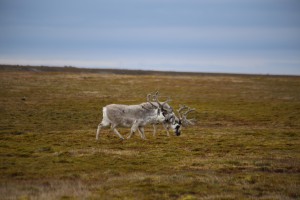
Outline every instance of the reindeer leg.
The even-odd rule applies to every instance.
[[[131,128],[131,131],[128,137],[126,138],[129,139],[134,135],[135,132],[136,131]]]
[[[102,127],[105,127],[109,125],[110,124],[104,121],[100,122],[102,123],[99,123],[96,134],[96,140],[100,139],[99,138],[99,135]]]
[[[163,126],[167,133],[168,138],[170,136],[169,131],[169,125],[165,123],[163,123]]]
[[[124,138],[117,130],[115,125],[113,125],[112,128],[113,132],[123,140],[124,140]]]
[[[140,134],[142,139],[146,140],[146,138],[144,132],[144,127],[138,127],[138,130]]]
[[[157,136],[156,135],[156,126],[157,125],[153,124],[153,137]]]
[[[131,131],[128,137],[126,138],[129,139],[132,137],[132,134],[133,136],[138,127],[138,125],[137,121],[135,121],[132,126],[131,129]]]
[[[102,123],[101,122],[98,126],[96,134],[96,140],[100,139],[99,138],[100,131],[102,127]]]

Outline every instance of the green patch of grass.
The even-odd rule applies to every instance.
[[[296,199],[300,198],[299,188],[300,158],[300,77],[244,76],[216,76],[212,75],[186,76],[146,75],[142,76],[97,74],[89,73],[0,71],[0,111],[0,189],[1,199]],[[151,126],[146,127],[147,140],[143,141],[138,134],[129,140],[121,141],[108,129],[102,129],[99,141],[95,141],[95,133],[102,116],[102,107],[110,103],[134,104],[146,101],[146,93],[160,90],[162,100],[169,96],[174,100],[170,103],[176,110],[179,104],[186,104],[198,110],[190,116],[197,119],[197,125],[183,129],[181,137],[173,136],[167,137],[163,128],[159,125],[157,136],[153,138]],[[120,133],[125,136],[129,134],[130,129],[120,128]]]

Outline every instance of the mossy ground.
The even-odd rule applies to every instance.
[[[1,112],[0,135],[0,199],[220,199],[300,199],[300,77],[221,75],[170,76],[162,75],[121,75],[88,73],[4,71],[0,72],[0,108]],[[95,140],[96,128],[102,117],[102,107],[110,103],[135,104],[146,101],[146,94],[158,90],[162,94],[161,101],[170,96],[173,100],[170,104],[176,109],[180,103],[198,109],[191,117],[198,119],[195,126],[183,129],[182,135],[168,137],[160,125],[156,138],[152,137],[152,126],[145,127],[147,140],[141,140],[138,134],[129,140],[121,141],[108,129],[102,129],[100,141]],[[129,129],[119,128],[120,133],[125,136],[129,133]]]

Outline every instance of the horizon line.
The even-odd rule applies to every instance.
[[[10,64],[0,63],[0,70],[4,67],[22,67],[27,68],[25,67],[32,68],[47,68],[66,69],[71,68],[81,70],[85,70],[87,71],[92,70],[96,72],[98,70],[121,71],[125,71],[140,72],[161,73],[166,74],[164,73],[181,74],[179,73],[186,74],[192,74],[197,75],[197,74],[201,75],[202,74],[223,75],[237,75],[258,76],[284,76],[299,77],[300,75],[300,74],[290,74],[268,73],[258,73],[242,72],[244,73],[238,72],[224,72],[218,71],[220,72],[202,71],[190,71],[172,70],[168,70],[146,69],[124,68],[101,67],[94,67],[90,66],[86,67],[85,66],[63,65],[48,65],[20,64]],[[63,70],[58,70],[61,71]]]

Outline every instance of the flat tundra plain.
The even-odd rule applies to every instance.
[[[23,71],[18,68],[1,68],[0,73],[0,115],[0,199],[178,199],[182,200],[203,199],[300,199],[300,76],[279,76],[208,74],[166,74],[152,73],[140,75],[105,73],[93,73],[84,70],[44,71],[39,69]],[[173,134],[168,137],[160,124],[156,137],[152,135],[152,126],[146,126],[145,133],[147,140],[142,140],[137,133],[131,139],[122,141],[109,129],[102,129],[99,142],[95,140],[96,127],[102,118],[102,106],[113,103],[132,105],[145,102],[147,93],[159,91],[161,102],[169,96],[172,100],[171,105],[175,110],[179,108],[179,104],[184,104],[198,110],[188,116],[197,120],[196,125],[182,129],[182,134],[178,137]],[[129,134],[130,128],[118,128],[123,137]]]

